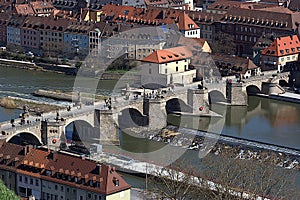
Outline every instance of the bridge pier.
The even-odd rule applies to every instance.
[[[49,146],[54,149],[59,149],[62,142],[61,138],[65,138],[65,134],[64,129],[66,122],[63,120],[46,120],[41,122],[41,136],[43,144],[47,144]]]
[[[150,130],[161,129],[167,126],[167,120],[166,105],[166,101],[164,100],[150,100],[149,105],[149,123],[148,127]]]
[[[99,122],[100,122],[99,126],[100,132],[100,143],[106,145],[118,145],[120,144],[119,137],[119,130],[114,117],[115,113],[111,110],[101,110],[98,112],[99,118]]]
[[[234,106],[247,106],[248,104],[248,100],[247,95],[244,91],[243,88],[243,84],[240,82],[233,83],[229,82],[228,82],[226,86],[227,100],[227,102]]]
[[[206,89],[200,89],[195,88],[191,89],[188,89],[187,96],[187,101],[188,105],[194,110],[192,110],[194,114],[207,113],[209,113],[208,96],[208,90]]]

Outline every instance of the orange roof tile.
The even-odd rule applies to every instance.
[[[291,36],[279,37],[274,40],[269,47],[263,50],[261,54],[264,55],[268,55],[278,57],[289,55],[293,54],[300,53],[300,44],[299,39],[297,35],[295,35]]]
[[[200,27],[185,13],[181,13],[181,15],[180,15],[178,24],[179,30],[192,30],[197,29]]]
[[[176,47],[167,49],[158,50],[154,52],[142,60],[143,62],[160,63],[164,63],[176,61],[181,60],[192,57],[192,52],[188,50],[188,48],[184,46],[178,46],[180,47]]]
[[[17,4],[16,6],[15,4],[15,9],[17,14],[28,15],[34,15],[35,13],[31,6],[28,4]]]

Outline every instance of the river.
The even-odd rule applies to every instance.
[[[230,107],[226,107],[225,123],[222,132],[222,134],[264,142],[293,148],[300,149],[300,104],[288,103],[259,97],[249,96],[249,107],[244,107],[236,106]],[[39,89],[69,91],[73,89],[75,77],[54,73],[49,73],[4,67],[0,67],[0,97],[7,96],[12,96],[25,98],[48,102],[60,103],[53,100],[35,97],[31,93]],[[152,141],[145,140],[140,143],[140,139],[129,136],[125,134],[121,138],[122,147],[130,151],[148,151],[145,149],[161,146]],[[97,93],[104,94],[108,94],[114,87],[116,81],[102,80],[98,83]],[[0,108],[0,122],[14,118],[20,114],[20,110],[11,110]],[[129,178],[134,179],[134,177]]]

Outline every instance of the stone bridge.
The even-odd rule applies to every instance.
[[[264,90],[264,82],[277,84],[279,80],[284,80],[288,82],[289,73],[282,73],[275,76],[267,76],[251,78],[240,82],[213,84],[207,85],[207,89],[199,89],[197,84],[186,87],[176,87],[174,91],[169,91],[161,97],[155,99],[141,98],[137,99],[125,100],[121,97],[117,99],[117,102],[112,101],[112,109],[104,108],[102,104],[96,103],[92,106],[83,106],[79,109],[73,107],[71,111],[61,110],[58,115],[56,112],[44,114],[43,117],[30,117],[25,120],[29,122],[21,126],[18,119],[15,120],[15,127],[9,122],[1,123],[1,138],[7,141],[11,140],[14,136],[19,135],[37,143],[51,145],[58,148],[63,141],[64,143],[66,136],[66,128],[72,124],[77,133],[80,140],[90,144],[91,143],[115,144],[119,142],[119,129],[128,126],[146,127],[148,129],[160,129],[166,126],[167,122],[167,114],[174,111],[181,112],[187,112],[199,115],[209,113],[209,104],[217,102],[226,102],[235,105],[247,105],[247,88],[256,87],[259,93]]]

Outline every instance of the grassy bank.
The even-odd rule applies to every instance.
[[[0,106],[1,106],[8,109],[23,109],[23,106],[27,105],[30,111],[35,112],[35,111],[44,112],[48,112],[57,110],[62,108],[61,106],[51,105],[42,103],[38,103],[24,100],[9,98],[11,97],[4,97],[0,99]]]

